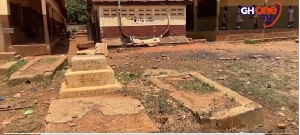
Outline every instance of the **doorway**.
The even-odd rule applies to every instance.
[[[186,5],[186,30],[193,30],[194,28],[194,17],[193,8],[193,4],[189,4],[191,5]]]

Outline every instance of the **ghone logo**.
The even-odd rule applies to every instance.
[[[275,6],[270,6],[272,7],[266,6],[244,7],[241,8],[240,11],[241,14],[247,14],[252,15],[256,14],[257,15],[261,15],[264,23],[263,24],[264,27],[267,28],[272,27],[276,22],[279,18],[282,12],[282,4],[279,2],[275,2]]]

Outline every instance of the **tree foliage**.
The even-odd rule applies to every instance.
[[[87,5],[85,0],[66,0],[66,4],[68,12],[68,22],[75,22],[82,23],[86,23],[87,19]]]

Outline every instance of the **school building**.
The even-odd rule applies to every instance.
[[[257,0],[253,1],[225,0],[146,0],[133,0],[129,1],[125,0],[120,0],[118,5],[118,0],[87,0],[88,8],[90,15],[88,26],[90,34],[93,40],[99,42],[103,40],[117,39],[121,39],[120,44],[123,37],[129,39],[134,37],[139,38],[150,38],[166,36],[185,36],[197,39],[197,38],[206,39],[210,41],[223,41],[242,40],[246,38],[267,38],[292,36],[298,36],[298,27],[299,17],[298,19],[299,3],[295,0]],[[258,6],[265,6],[263,5],[273,6],[275,2],[280,2],[283,6],[282,14],[275,25],[269,29],[264,29],[262,23],[262,17],[258,17],[259,29],[253,30],[253,21],[248,19],[251,15],[243,15],[243,22],[241,30],[236,30],[236,15],[238,5],[247,6],[257,5]],[[295,15],[294,22],[294,28],[287,28],[287,11],[289,5],[293,6]],[[228,6],[228,30],[220,30],[222,20],[223,8]],[[120,6],[120,12],[121,16],[118,15],[118,6]]]
[[[247,38],[263,38],[286,37],[298,37],[299,21],[299,1],[293,0],[257,0],[253,1],[241,0],[243,1],[235,0],[218,0],[214,1],[210,0],[193,0],[193,8],[198,10],[193,12],[193,21],[190,20],[190,25],[187,20],[187,26],[189,25],[187,32],[187,37],[196,38],[204,38],[213,41],[228,41],[243,40]],[[263,21],[261,16],[258,17],[258,29],[253,29],[253,21],[248,18],[252,15],[242,15],[243,21],[242,25],[240,30],[236,30],[236,16],[238,8],[238,5],[245,6],[250,6],[254,5],[259,6],[274,6],[274,2],[280,2],[283,8],[281,16],[273,27],[268,29],[264,29],[263,25]],[[288,28],[288,21],[287,17],[288,11],[288,6],[292,6],[294,9],[294,23],[293,28]],[[227,30],[220,30],[224,10],[224,6],[228,8],[228,12],[227,23]],[[205,10],[209,7],[209,13]],[[214,8],[213,10],[210,8]]]
[[[67,12],[64,0],[1,0],[0,3],[0,52],[17,52],[17,54],[26,56],[31,55],[36,55],[51,54],[51,52],[54,47],[59,40],[60,33],[67,28],[65,24],[67,16]]]

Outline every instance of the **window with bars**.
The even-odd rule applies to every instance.
[[[139,16],[141,17],[148,16],[152,16],[152,9],[148,8],[150,9],[139,9]]]
[[[106,8],[104,9],[103,10],[103,17],[113,17],[117,16],[117,9],[110,9]]]
[[[154,11],[155,16],[166,16],[167,14],[167,8],[162,8],[164,9],[155,9],[155,13]]]
[[[171,11],[171,16],[184,16],[184,9],[182,8],[172,8]]]

